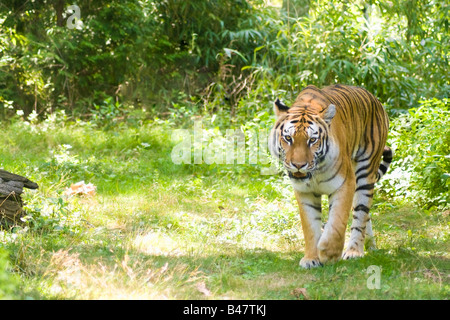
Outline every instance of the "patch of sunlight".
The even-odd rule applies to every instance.
[[[52,254],[49,265],[44,275],[44,277],[52,275],[55,276],[53,284],[50,288],[50,292],[54,295],[58,295],[64,291],[63,288],[70,290],[76,290],[82,286],[82,275],[84,268],[79,258],[79,253],[71,253],[67,250],[60,249]]]
[[[131,244],[132,248],[142,253],[158,256],[181,256],[184,252],[180,248],[178,243],[169,236],[167,234],[163,234],[159,232],[150,231],[146,233],[140,233],[133,239]]]

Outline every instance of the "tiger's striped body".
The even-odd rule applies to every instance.
[[[364,88],[336,85],[319,89],[313,86],[306,87],[297,98],[290,109],[277,100],[274,107],[277,117],[277,121],[269,136],[269,148],[273,156],[280,160],[289,173],[299,207],[305,241],[305,256],[300,262],[301,266],[308,268],[320,265],[328,261],[334,261],[342,257],[346,259],[363,255],[365,237],[374,247],[372,229],[369,212],[372,202],[374,185],[387,170],[392,158],[392,151],[385,146],[388,130],[388,117],[380,102]],[[329,196],[329,217],[322,233],[321,212],[321,196],[324,194]],[[346,252],[342,255],[345,238],[345,232],[350,211],[353,207],[353,218],[349,243]],[[380,164],[382,156],[384,161]]]

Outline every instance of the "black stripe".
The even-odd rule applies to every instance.
[[[359,179],[360,181],[360,179],[368,177],[370,173],[368,172],[365,173],[361,175],[356,178],[356,182],[357,184]]]
[[[383,149],[383,154],[384,158],[386,155],[386,157],[388,156],[392,156],[393,152],[392,154],[392,149],[390,149],[390,148],[386,146],[384,150]]]
[[[317,206],[307,203],[305,203],[303,204],[314,209],[317,211],[321,211],[321,206]]]
[[[308,89],[311,90],[321,93],[321,90],[315,86],[313,85],[309,85],[302,90],[303,91],[304,91]]]
[[[359,205],[353,209],[355,210],[353,211],[363,211],[367,213],[368,213],[370,209],[366,206],[361,204]]]
[[[357,187],[355,191],[364,190],[372,190],[374,188],[374,184],[372,183],[373,184],[368,184],[360,186]]]
[[[387,170],[387,167],[384,165],[382,164],[381,163],[379,168],[383,175],[384,174],[385,174]]]
[[[369,157],[363,159],[359,159],[355,161],[357,162],[361,162],[365,161],[370,160],[370,155]],[[366,149],[364,149],[362,153],[363,155],[365,153]]]
[[[356,227],[352,227],[351,230],[356,230],[360,232],[361,234],[362,232],[362,230],[360,228]]]
[[[385,161],[387,163],[391,163],[393,159],[392,157],[383,157],[383,161]]]
[[[363,170],[367,170],[366,169],[370,168],[370,162],[369,164],[365,166],[358,169],[355,173],[355,175],[359,175],[357,174]]]
[[[382,157],[384,158],[382,160],[388,164],[390,164],[391,163],[393,159],[391,158]]]

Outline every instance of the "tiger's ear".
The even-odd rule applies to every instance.
[[[334,104],[330,104],[329,106],[324,109],[320,112],[323,118],[328,125],[334,117],[336,113],[336,108]]]
[[[274,103],[274,112],[277,118],[278,118],[283,114],[287,113],[287,112],[289,109],[290,108],[283,103],[277,98]]]

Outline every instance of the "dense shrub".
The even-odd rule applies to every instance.
[[[380,189],[386,191],[391,196],[395,198],[414,202],[427,207],[438,206],[448,207],[450,203],[450,126],[450,103],[448,99],[439,100],[435,99],[421,102],[420,107],[411,109],[406,113],[399,116],[392,121],[391,125],[389,142],[395,151],[394,161],[389,173],[383,181],[383,185]]]
[[[403,22],[402,17],[389,14],[375,6],[370,6],[364,11],[357,4],[351,5],[345,2],[330,2],[317,5],[310,11],[310,15],[296,19],[287,18],[267,10],[263,12],[266,16],[262,34],[267,35],[265,43],[255,50],[255,58],[249,68],[253,69],[256,77],[254,92],[262,98],[263,95],[286,92],[287,98],[292,100],[298,94],[299,90],[309,84],[321,86],[339,83],[363,86],[373,93],[391,109],[404,109],[415,106],[421,97],[448,97],[449,78],[447,73],[448,61],[446,54],[449,44],[443,27],[444,34],[433,33],[431,29],[424,30],[415,37],[404,35],[410,31],[407,27],[395,28],[393,22],[398,20],[400,27]],[[433,12],[439,10],[439,4],[427,8]],[[428,24],[437,28],[438,22]],[[442,18],[441,23],[446,19]]]
[[[108,98],[165,113],[173,103],[191,102],[208,104],[207,110],[225,109],[234,117],[242,108],[263,106],[277,94],[290,99],[306,84],[325,85],[337,82],[364,86],[392,108],[403,109],[415,106],[420,98],[447,98],[449,85],[448,64],[448,22],[443,1],[382,1],[350,3],[346,1],[299,1],[283,2],[283,9],[267,6],[261,0],[199,1],[88,1],[78,1],[82,26],[70,30],[65,24],[71,14],[66,0],[30,2],[5,1],[0,8],[0,115],[6,116],[12,107],[40,114],[61,109],[85,114]],[[302,10],[293,12],[292,6],[301,6]]]
[[[24,110],[27,115],[33,110],[39,114],[57,109],[86,112],[95,104],[101,103],[109,97],[121,98],[138,104],[143,102],[147,105],[164,103],[166,107],[177,99],[181,90],[189,95],[198,94],[218,69],[217,55],[232,41],[239,42],[238,48],[252,53],[257,42],[242,35],[248,21],[254,20],[255,14],[250,4],[243,0],[221,1],[180,1],[172,0],[151,2],[147,1],[78,1],[82,24],[72,29],[65,25],[71,14],[66,8],[70,5],[64,1],[52,2],[48,1],[20,3],[16,1],[6,1],[0,8],[0,68],[0,109],[5,116],[10,106]]]

